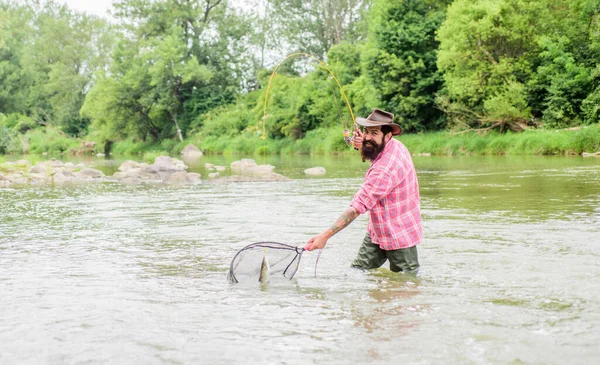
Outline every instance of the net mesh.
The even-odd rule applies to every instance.
[[[278,277],[286,278],[291,280],[296,273],[299,267],[301,256],[304,250],[303,248],[276,242],[258,242],[246,246],[236,253],[231,262],[229,271],[227,276],[229,283],[237,283],[241,281],[265,281],[271,278]]]

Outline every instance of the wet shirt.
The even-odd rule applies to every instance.
[[[422,239],[422,228],[420,210],[420,199],[418,181],[411,155],[405,146],[399,140],[391,139],[371,165],[365,176],[365,181],[354,197],[350,205],[356,209],[360,215],[369,210],[370,217],[367,230],[371,237],[372,241],[385,250],[393,250],[412,247],[420,243]]]

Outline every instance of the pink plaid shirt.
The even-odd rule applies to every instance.
[[[350,205],[356,209],[361,214],[370,211],[370,217],[367,230],[373,242],[379,245],[382,250],[393,250],[412,247],[420,243],[422,239],[422,230],[420,210],[420,197],[417,177],[410,153],[400,141],[391,139],[371,165],[365,176],[365,181],[354,197]]]

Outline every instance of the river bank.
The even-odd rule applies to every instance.
[[[16,145],[7,152],[18,154],[40,155],[45,154],[55,156],[65,155],[102,154],[109,153],[116,156],[136,155],[150,164],[158,155],[179,155],[185,146],[192,144],[199,147],[204,153],[230,155],[287,155],[300,154],[315,155],[338,154],[352,154],[355,150],[345,145],[340,128],[323,128],[308,132],[302,139],[261,139],[252,133],[241,133],[234,137],[196,134],[187,138],[182,142],[167,140],[157,143],[129,139],[118,141],[111,141],[107,152],[107,141],[95,141],[90,138],[70,139],[47,128],[45,136],[39,136],[40,130],[36,130],[35,139],[25,134],[19,140],[28,147]],[[448,131],[401,135],[397,138],[404,143],[413,154],[448,156],[475,155],[579,155],[588,156],[600,152],[600,124],[564,130],[531,130],[520,133],[492,133],[483,134],[474,132],[456,133]],[[8,159],[0,154],[0,163]]]
[[[474,132],[456,133],[447,131],[400,135],[396,138],[403,142],[413,154],[448,155],[452,156],[467,155],[577,155],[592,154],[600,151],[600,124],[565,130],[531,130],[520,133],[498,133],[494,132],[483,134]],[[272,140],[261,140],[250,134],[241,134],[235,137],[221,137],[209,136],[190,140],[191,142],[200,147],[204,153],[229,154],[256,154],[260,155],[279,154],[308,154],[315,155],[333,153],[354,153],[353,149],[346,146],[339,128],[328,128],[308,132],[303,139],[295,140],[288,139]],[[116,149],[126,153],[128,148],[122,148],[117,142]]]

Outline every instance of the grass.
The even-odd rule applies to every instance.
[[[414,154],[427,153],[434,155],[580,155],[584,152],[600,152],[600,124],[574,130],[533,130],[520,133],[489,133],[485,135],[474,133],[455,134],[445,131],[402,135],[398,137]],[[321,128],[307,132],[303,139],[295,140],[290,138],[262,140],[250,132],[243,132],[235,136],[198,134],[190,136],[182,142],[175,140],[164,140],[159,143],[138,140],[131,138],[115,142],[112,149],[113,155],[139,155],[144,161],[151,162],[159,155],[178,155],[187,144],[193,144],[201,149],[204,153],[234,155],[309,154],[317,155],[349,152],[353,150],[346,146],[343,139],[342,132],[339,128]],[[46,128],[29,131],[18,140],[26,140],[28,152],[35,155],[45,152],[52,156],[68,152],[73,148],[77,148],[80,142],[65,135],[55,128]],[[22,146],[18,146],[15,150],[10,152],[19,153]]]
[[[408,148],[412,153],[430,153],[436,155],[579,155],[583,152],[593,152],[600,151],[600,124],[575,130],[562,130],[558,131],[544,130],[533,130],[520,133],[507,133],[503,134],[493,133],[482,135],[474,133],[464,134],[453,134],[449,132],[437,132],[421,134],[405,135],[399,138]]]

